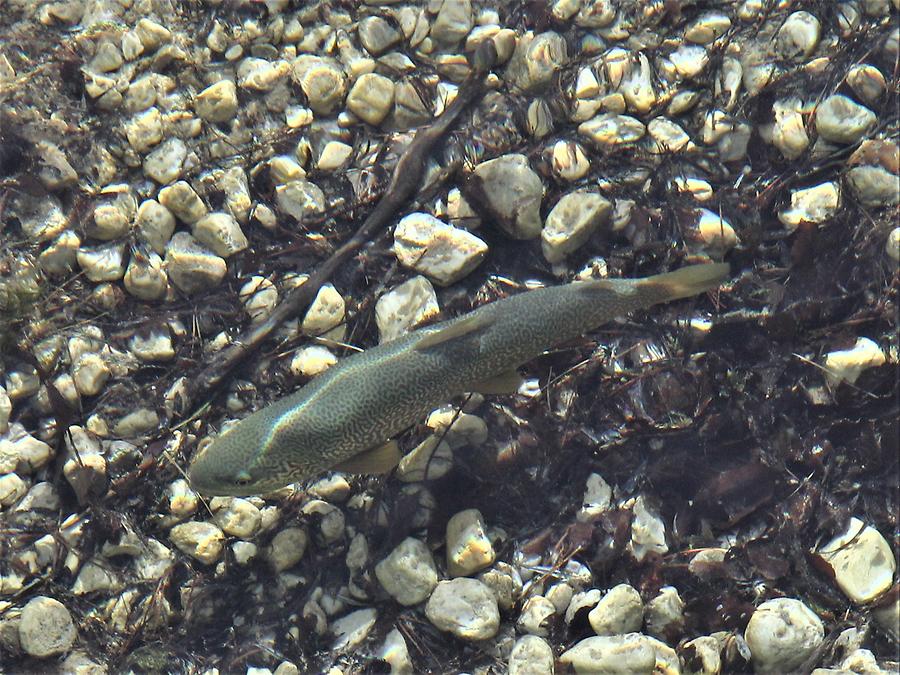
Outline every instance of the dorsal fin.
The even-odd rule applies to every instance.
[[[486,313],[479,313],[453,323],[447,327],[431,333],[422,338],[414,347],[417,350],[421,351],[447,342],[456,339],[470,335],[484,329],[491,324],[492,320]]]

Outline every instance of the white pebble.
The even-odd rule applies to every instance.
[[[664,554],[669,550],[665,540],[665,524],[659,516],[647,507],[644,499],[641,495],[635,501],[633,507],[634,518],[632,524],[631,538],[627,547],[638,562],[642,561],[650,554]]]
[[[525,635],[516,641],[509,656],[508,663],[508,675],[554,675],[554,651],[547,641],[535,635]]]
[[[453,577],[466,576],[474,573],[490,565],[494,562],[496,555],[490,540],[486,535],[482,514],[476,509],[469,509],[457,513],[449,519],[446,528],[446,544],[448,573]]]
[[[659,594],[646,604],[644,615],[647,633],[662,640],[672,642],[679,637],[684,624],[684,603],[675,587],[665,586],[660,589]]]
[[[110,376],[110,369],[103,357],[96,353],[86,353],[79,357],[72,365],[71,373],[76,388],[82,396],[94,396],[100,392]]]
[[[355,611],[333,622],[331,629],[337,638],[332,647],[333,651],[353,650],[365,640],[377,620],[377,611],[372,607]]]
[[[375,574],[382,586],[396,601],[405,606],[415,605],[428,599],[438,582],[438,573],[431,552],[425,544],[414,538],[407,538],[402,542],[383,560],[375,566]]]
[[[229,80],[221,80],[200,92],[194,99],[194,109],[199,117],[209,122],[227,122],[235,117],[238,107],[238,102],[235,83]]]
[[[596,192],[576,191],[565,195],[556,203],[548,215],[541,235],[542,251],[548,262],[555,263],[563,261],[565,257],[578,250],[600,226],[608,222],[612,207],[610,202]]]
[[[143,165],[144,174],[161,184],[166,185],[178,179],[182,172],[182,167],[187,154],[187,145],[178,137],[166,140],[158,146],[145,157]]]
[[[325,347],[320,345],[311,345],[299,349],[293,356],[290,362],[289,368],[292,374],[299,377],[313,377],[323,372],[338,362],[338,358]]]
[[[253,276],[248,282],[243,285],[239,291],[239,296],[253,324],[257,324],[262,322],[271,314],[278,302],[278,292],[274,284],[266,278],[261,276]]]
[[[391,675],[412,675],[413,669],[405,640],[399,630],[394,628],[387,635],[382,646],[377,653],[378,658],[388,663],[391,668]]]
[[[549,622],[556,613],[556,609],[552,602],[543,596],[534,596],[527,599],[516,622],[516,628],[520,632],[543,637],[547,637],[550,630]]]
[[[808,607],[798,600],[787,598],[778,598],[763,602],[755,611],[746,628],[744,637],[751,652],[754,669],[758,672],[787,672],[796,669],[820,646],[824,638],[824,627],[822,621]]]
[[[592,628],[597,635],[620,635],[640,630],[643,619],[643,602],[638,592],[631,586],[627,584],[619,584],[606,593],[589,613],[588,618]]]
[[[883,365],[886,360],[884,353],[877,343],[867,337],[860,337],[852,348],[828,353],[825,357],[824,366],[826,370],[826,378],[835,386],[844,380],[852,384],[858,379],[863,370]]]
[[[383,343],[399,337],[418,325],[436,316],[440,311],[434,289],[429,281],[424,276],[415,276],[386,293],[377,301],[375,311],[377,324],[379,331],[379,342]]]
[[[896,564],[891,546],[878,531],[856,518],[852,518],[846,531],[817,550],[818,555],[828,563],[833,571],[837,585],[852,602],[859,604],[869,603],[883,594],[891,587],[896,569]]]
[[[823,223],[831,219],[836,213],[841,201],[840,186],[835,182],[828,182],[816,186],[792,191],[791,196],[791,206],[778,212],[778,217],[788,230],[794,231],[801,223]]]
[[[223,551],[225,539],[222,529],[210,523],[195,521],[175,525],[170,532],[170,538],[177,548],[187,555],[205,564],[212,564],[219,559]]]
[[[290,527],[282,530],[274,536],[266,552],[267,557],[272,564],[276,572],[281,572],[293,566],[301,560],[305,552],[308,540],[306,532],[302,528]]]
[[[214,515],[213,522],[227,535],[244,539],[251,539],[258,533],[261,523],[261,516],[259,508],[249,501],[241,498],[231,498],[225,500],[225,504],[217,508],[213,507]]]
[[[678,658],[674,650],[658,640],[639,633],[630,633],[626,635],[602,636],[590,637],[580,641],[560,656],[559,661],[572,666],[578,675],[616,675],[620,673],[678,673],[680,669]]]
[[[208,208],[194,189],[188,182],[181,180],[161,189],[158,194],[158,201],[180,220],[189,225],[193,225],[208,213]]]
[[[165,264],[168,274],[174,285],[187,294],[193,294],[206,291],[215,286],[221,281],[228,269],[225,260],[208,249],[186,232],[178,232],[172,237],[166,248]]]
[[[123,278],[125,271],[125,244],[111,244],[104,246],[79,248],[76,254],[76,260],[88,279],[95,282],[116,281]]]
[[[500,618],[496,598],[490,589],[480,581],[468,578],[459,578],[451,580],[439,582],[428,601],[425,609],[426,615],[431,623],[441,630],[449,632],[459,638],[466,640],[484,640],[495,636],[499,629]]]
[[[448,443],[442,440],[438,435],[430,436],[420,443],[400,460],[397,469],[397,478],[403,482],[414,482],[428,480],[436,480],[444,476],[453,468],[453,453]]]
[[[860,140],[877,122],[875,114],[869,109],[842,95],[831,95],[817,107],[815,120],[816,128],[821,137],[834,143],[851,144]]]
[[[498,218],[498,223],[510,236],[520,239],[529,239],[539,236],[542,226],[540,215],[540,206],[543,195],[543,185],[538,175],[531,169],[526,156],[519,154],[508,154],[479,164],[474,171],[475,177],[479,179],[486,199],[491,209]]]
[[[77,632],[70,613],[64,605],[55,599],[44,596],[32,597],[22,610],[18,628],[21,647],[29,655],[40,659],[65,653],[74,645],[77,636]]]
[[[814,51],[819,42],[820,30],[820,24],[817,18],[809,12],[803,11],[797,11],[787,17],[776,35],[775,45],[778,52],[783,58],[807,57]]]
[[[488,251],[488,246],[482,240],[465,230],[451,226],[426,213],[412,213],[400,220],[395,229],[393,250],[401,264],[428,276],[442,286],[449,285],[468,275],[484,258]]]

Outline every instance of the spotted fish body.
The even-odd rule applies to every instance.
[[[580,336],[618,315],[663,302],[691,296],[716,287],[729,274],[726,263],[690,266],[671,273],[643,279],[593,280],[528,291],[481,307],[458,318],[423,328],[345,359],[296,392],[243,419],[200,451],[188,471],[194,489],[213,495],[244,495],[265,493],[333,468],[385,442],[455,395],[484,388],[483,383],[511,372],[551,347]]]

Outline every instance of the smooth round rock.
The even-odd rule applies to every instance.
[[[423,542],[414,538],[407,538],[402,542],[383,560],[375,566],[375,574],[382,586],[396,601],[405,606],[415,605],[427,599],[438,584],[438,573],[431,552]]]
[[[393,81],[384,76],[373,73],[369,73],[361,76],[356,80],[347,97],[346,104],[348,109],[365,122],[374,126],[378,125],[385,119],[393,107],[395,88]]]
[[[143,167],[144,174],[161,184],[166,185],[178,179],[181,174],[184,161],[187,155],[187,145],[179,138],[175,137],[164,141],[147,155],[144,160]]]
[[[155,200],[150,199],[142,202],[138,208],[135,223],[135,227],[138,238],[145,242],[157,253],[161,255],[165,253],[165,249],[174,232],[176,225],[174,216],[170,210]]]
[[[125,273],[125,244],[110,244],[105,246],[89,247],[80,247],[76,254],[76,260],[88,279],[95,282],[114,281],[121,280]]]
[[[346,78],[342,69],[334,60],[305,54],[296,58],[292,64],[292,77],[300,86],[307,98],[309,106],[316,114],[325,116],[330,115],[343,101],[346,90]]]
[[[208,209],[191,185],[185,181],[178,181],[158,191],[158,201],[180,220],[191,226],[208,213]]]
[[[247,248],[249,243],[239,224],[230,213],[216,212],[207,214],[194,223],[192,230],[194,237],[203,244],[207,246],[215,253],[224,259]]]
[[[508,675],[554,675],[554,656],[553,649],[547,641],[537,635],[525,635],[518,639],[514,644],[508,660]]]
[[[213,522],[227,535],[244,539],[252,539],[260,529],[261,521],[260,509],[249,501],[241,498],[230,498],[224,506],[215,511]]]
[[[684,626],[684,609],[685,605],[674,586],[665,586],[660,589],[659,594],[646,604],[644,615],[647,633],[662,640],[674,643]]]
[[[457,513],[449,519],[446,528],[446,544],[448,573],[454,577],[467,576],[487,567],[493,563],[496,557],[492,544],[485,531],[485,527],[482,515],[477,509],[468,509]]]
[[[862,139],[865,134],[876,124],[877,118],[871,110],[842,95],[832,95],[823,101],[816,109],[815,123],[817,131],[822,138],[835,143],[846,144],[852,144]]]
[[[397,467],[397,478],[403,482],[412,482],[437,480],[445,475],[453,468],[453,453],[449,445],[437,436],[430,436],[420,443],[411,451],[404,455]]]
[[[807,57],[814,51],[819,42],[821,28],[819,20],[811,13],[804,11],[797,11],[789,15],[782,24],[775,38],[775,46],[778,53],[784,58]]]
[[[623,635],[590,637],[580,641],[560,656],[559,662],[570,665],[579,675],[637,675],[653,673],[680,673],[678,657],[672,649],[658,640],[639,633],[630,633]]]
[[[778,212],[778,218],[784,224],[786,228],[792,231],[802,223],[823,223],[834,217],[841,202],[840,185],[836,182],[827,182],[817,186],[791,191],[791,206]]]
[[[221,529],[217,526],[211,523],[195,521],[191,521],[174,526],[168,535],[177,548],[187,555],[205,564],[212,564],[219,559],[224,549],[225,537]]]
[[[599,149],[609,149],[621,145],[633,143],[641,139],[646,134],[646,128],[642,122],[636,118],[626,115],[607,113],[602,113],[578,126],[578,133],[588,139]]]
[[[640,630],[643,620],[643,602],[638,591],[628,584],[619,584],[606,593],[589,613],[588,618],[592,628],[597,635],[620,635]]]
[[[416,326],[437,316],[440,311],[435,291],[431,283],[423,276],[415,276],[381,296],[376,303],[375,314],[376,322],[379,332],[379,342],[384,343],[401,336]]]
[[[847,183],[855,195],[863,205],[876,207],[896,205],[900,199],[900,182],[897,175],[880,166],[858,166],[850,169],[846,176]]]
[[[165,264],[167,272],[174,285],[187,294],[192,294],[207,290],[219,284],[228,269],[224,259],[216,255],[187,233],[178,231],[172,238],[166,248]]]
[[[337,357],[325,347],[321,345],[309,345],[298,350],[292,358],[289,366],[290,372],[296,376],[308,377],[313,377],[323,372],[338,362]]]
[[[445,45],[452,45],[457,43],[465,37],[472,29],[474,25],[471,0],[441,0],[437,14],[432,23],[430,35],[437,43]]]
[[[276,187],[276,205],[281,212],[291,216],[301,224],[308,219],[324,213],[326,205],[324,192],[315,184],[307,180],[298,180]]]
[[[152,107],[147,110],[136,115],[125,125],[125,131],[126,137],[133,150],[138,153],[143,153],[156,145],[164,139],[161,113],[156,107]]]
[[[142,300],[151,301],[161,299],[165,296],[168,284],[168,276],[163,268],[163,260],[157,253],[153,252],[146,254],[140,251],[135,251],[130,260],[123,279],[124,286],[129,293]]]
[[[746,628],[744,636],[752,655],[752,663],[756,672],[763,673],[792,671],[802,664],[824,641],[824,627],[822,621],[804,604],[799,600],[787,598],[777,598],[762,603],[752,615]]]
[[[308,543],[308,536],[303,529],[295,527],[289,527],[278,532],[273,538],[266,552],[266,556],[273,566],[276,572],[280,572],[292,567],[302,559]]]
[[[492,591],[480,581],[468,578],[458,578],[452,580],[439,582],[432,593],[425,607],[425,613],[430,622],[440,630],[446,631],[464,640],[484,640],[494,637],[499,629],[500,617],[496,599]]]
[[[358,23],[358,35],[360,43],[366,51],[373,56],[379,56],[402,41],[403,35],[386,20],[378,15],[365,18]]]
[[[235,83],[230,80],[221,80],[200,92],[194,99],[194,109],[199,117],[209,122],[227,122],[234,118],[238,108],[237,89]]]
[[[77,632],[70,613],[64,605],[55,599],[44,596],[38,596],[31,599],[22,610],[19,626],[19,640],[22,648],[28,655],[39,658],[44,658],[64,653],[71,649],[77,637]]]

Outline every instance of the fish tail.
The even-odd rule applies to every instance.
[[[652,276],[636,282],[643,296],[645,294],[655,302],[665,302],[694,296],[717,287],[730,275],[730,266],[726,263],[690,265],[672,272]]]

